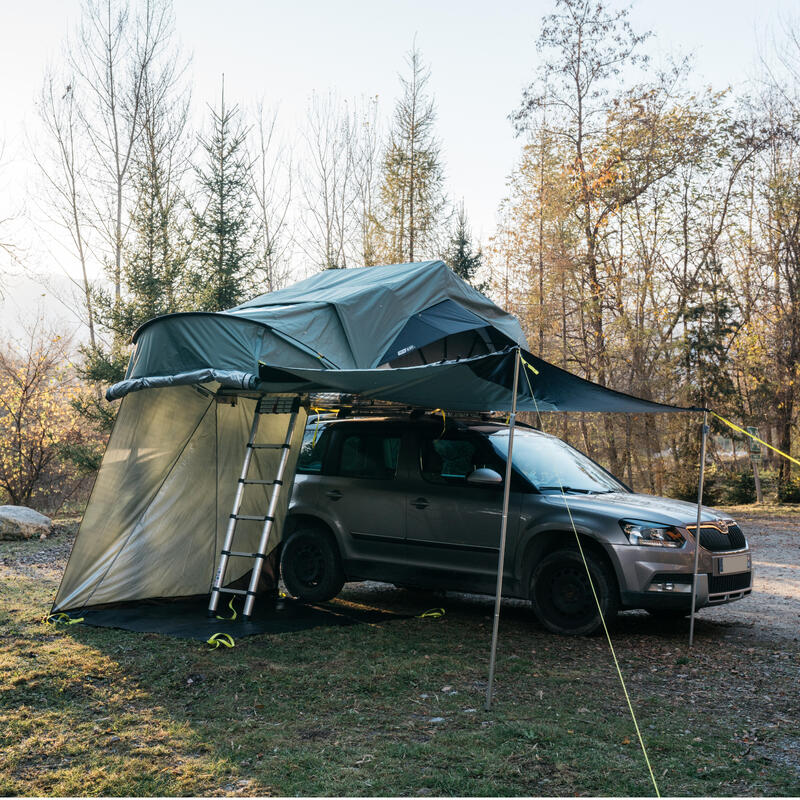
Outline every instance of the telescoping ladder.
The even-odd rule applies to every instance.
[[[256,590],[266,556],[266,550],[283,488],[285,475],[300,404],[300,397],[274,396],[265,396],[257,401],[243,463],[235,494],[233,509],[230,515],[217,569],[211,591],[208,611],[210,616],[216,612],[221,593],[245,596],[243,617],[251,616],[255,600]],[[283,444],[256,444],[260,418],[265,414],[289,414],[289,420]],[[248,477],[254,452],[260,449],[278,449],[282,451],[275,476],[273,480],[252,479]],[[222,585],[228,565],[228,559],[232,557],[253,559],[253,566],[248,590],[227,588]],[[245,490],[248,485],[272,486],[266,515],[244,515],[239,513]],[[237,527],[239,521],[254,521],[263,522],[259,544],[256,552],[232,550]]]

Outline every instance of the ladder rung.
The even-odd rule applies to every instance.
[[[249,594],[248,590],[235,589],[231,588],[220,587],[215,590],[221,593],[225,593],[237,595],[245,595]]]
[[[274,517],[269,516],[253,515],[247,515],[231,514],[229,517],[241,521],[262,521],[260,522],[269,521],[274,521]]]
[[[238,479],[240,483],[248,485],[282,485],[283,482],[278,480],[270,480],[248,479],[242,479]]]
[[[220,555],[224,555],[237,557],[258,558],[265,559],[266,555],[259,553],[236,551],[230,551],[222,550]]]
[[[247,446],[253,449],[287,449],[291,448],[291,444],[262,444],[248,443]]]

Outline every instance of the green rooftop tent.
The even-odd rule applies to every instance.
[[[108,603],[209,594],[238,489],[237,480],[257,404],[279,393],[302,397],[293,429],[288,429],[289,413],[264,414],[259,433],[261,443],[285,443],[287,484],[292,482],[310,393],[334,391],[430,408],[463,411],[586,411],[671,412],[692,410],[642,400],[586,381],[531,355],[518,321],[457,277],[440,260],[418,263],[326,271],[281,291],[265,294],[225,312],[172,314],[150,320],[137,330],[126,378],[108,389],[107,396],[122,402],[84,518],[53,606],[53,612],[71,611]],[[268,480],[284,455],[280,448],[261,451],[251,477]],[[274,512],[265,553],[278,545],[290,493],[284,492]],[[239,510],[244,515],[262,513],[269,499],[267,486],[255,486]],[[252,565],[229,561],[217,585],[238,581]],[[260,535],[256,529],[236,541],[244,549],[255,549]]]

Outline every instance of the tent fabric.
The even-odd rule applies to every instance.
[[[184,596],[209,593],[232,506],[256,400],[238,397],[236,405],[218,403],[211,392],[186,385],[133,392],[123,400],[53,608],[58,611],[146,598]],[[288,414],[262,414],[257,441],[282,443],[288,424]],[[281,450],[260,449],[251,466],[250,478],[273,479]],[[270,487],[251,484],[246,490],[240,514],[265,514]],[[239,522],[236,537],[237,549],[256,551],[261,530],[260,522]],[[268,545],[268,552],[280,541],[282,524],[288,505],[288,493],[283,491]],[[232,582],[253,568],[250,559],[231,559],[224,583]],[[287,468],[293,474],[306,417],[301,408]]]
[[[337,392],[357,395],[364,400],[389,400],[416,406],[461,411],[511,411],[515,351],[511,349],[505,352],[424,366],[391,369],[351,370],[326,370],[302,368],[281,369],[262,366],[260,389],[271,391],[296,392]],[[523,411],[594,411],[640,413],[697,411],[701,409],[668,405],[641,399],[609,389],[571,374],[525,351],[527,379],[520,377],[516,409]]]
[[[133,336],[135,346],[124,381],[109,389],[110,400],[149,386],[191,382],[185,376],[206,370],[256,375],[259,362],[277,366],[341,369],[368,369],[383,364],[397,338],[402,336],[405,353],[423,349],[436,339],[478,329],[492,332],[485,339],[487,351],[512,344],[527,345],[519,322],[452,273],[441,260],[417,263],[324,271],[288,288],[260,296],[225,312],[194,312],[165,315],[148,321]]]

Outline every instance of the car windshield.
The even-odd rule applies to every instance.
[[[513,465],[539,491],[567,491],[583,493],[627,492],[626,488],[596,463],[561,440],[517,428],[515,432],[513,456]],[[508,430],[502,430],[488,436],[498,454],[505,458],[508,450]]]

